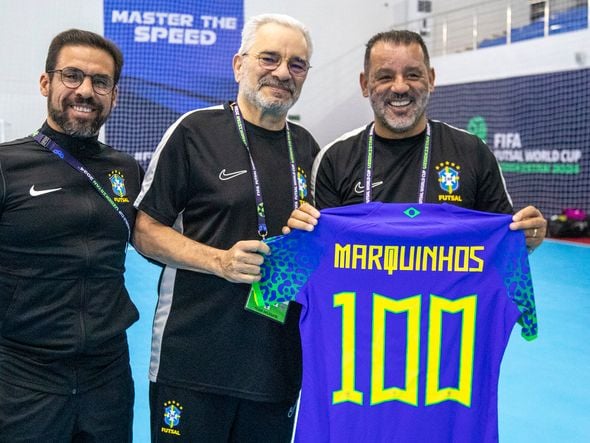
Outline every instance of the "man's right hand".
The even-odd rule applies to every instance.
[[[270,250],[269,246],[261,241],[255,240],[247,240],[238,242],[228,250],[224,251],[219,256],[218,262],[219,268],[219,276],[231,282],[238,283],[246,283],[250,284],[260,280],[261,276],[261,272],[260,267],[264,260],[264,255],[269,254]]]
[[[287,234],[291,232],[291,229],[297,229],[312,232],[317,224],[320,217],[320,212],[309,203],[305,203],[292,212],[286,226],[282,228],[282,233]]]

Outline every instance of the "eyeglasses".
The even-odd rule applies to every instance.
[[[262,52],[252,57],[257,58],[260,66],[265,69],[270,71],[274,71],[281,65],[283,58],[278,54],[270,52]],[[298,57],[294,57],[287,60],[287,66],[290,73],[295,77],[304,77],[311,67],[307,61]],[[243,56],[248,56],[248,53],[244,53]]]
[[[66,68],[47,71],[47,73],[60,73],[61,80],[64,86],[71,89],[77,89],[84,81],[84,77],[90,77],[94,92],[100,95],[109,95],[113,90],[115,85],[113,80],[110,76],[99,74],[90,75],[77,68],[67,67]]]

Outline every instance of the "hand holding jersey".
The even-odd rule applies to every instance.
[[[509,226],[511,230],[521,230],[525,231],[527,249],[531,252],[541,244],[545,237],[547,232],[547,222],[538,209],[532,206],[528,206],[515,213],[512,219],[513,221]]]
[[[313,231],[318,222],[321,215],[319,210],[310,204],[309,203],[305,203],[291,213],[290,217],[287,222],[287,226],[283,226],[282,233],[286,235],[290,233],[293,228],[310,232]]]
[[[238,283],[250,283],[260,280],[260,267],[264,260],[264,256],[270,252],[270,248],[264,242],[256,240],[239,241],[228,250],[224,252],[221,256],[219,265],[221,270],[221,274],[227,281]]]

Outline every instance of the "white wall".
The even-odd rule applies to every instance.
[[[310,28],[315,45],[311,70],[300,100],[295,106],[292,113],[301,116],[301,123],[311,130],[321,144],[325,144],[342,133],[366,123],[371,119],[369,103],[361,96],[358,78],[362,65],[365,43],[372,34],[386,29],[393,21],[396,3],[379,0],[302,0],[298,1],[278,0],[271,3],[266,0],[245,0],[245,18],[264,12],[277,12],[289,14],[299,19]],[[48,44],[55,34],[70,27],[77,27],[103,33],[102,0],[57,0],[41,2],[36,0],[0,0],[0,61],[0,119],[7,121],[7,139],[20,137],[29,133],[40,125],[46,114],[46,104],[38,89],[39,76],[43,71]],[[571,69],[590,65],[590,30],[576,32],[504,46],[434,58],[432,63],[436,70],[439,85]]]
[[[433,58],[432,63],[436,71],[436,84],[444,85],[480,81],[577,69],[582,68],[590,68],[590,30],[586,29],[579,31],[555,35],[545,38],[540,38],[506,45],[498,46],[462,53]]]
[[[0,0],[0,118],[7,123],[5,136],[7,140],[24,136],[39,128],[46,115],[46,99],[39,93],[39,79],[44,70],[44,64],[49,44],[54,35],[69,28],[76,27],[99,33],[103,32],[102,7],[102,0],[87,0],[83,1],[69,0],[49,0],[45,1],[33,0]]]

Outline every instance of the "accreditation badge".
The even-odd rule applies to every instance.
[[[289,302],[272,303],[266,306],[260,289],[259,283],[256,282],[252,284],[245,307],[246,310],[253,312],[271,319],[284,325],[289,305]]]

